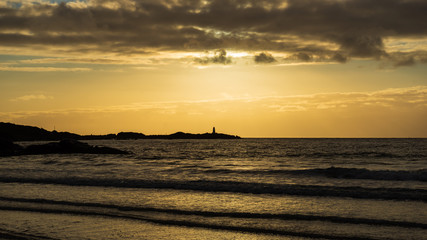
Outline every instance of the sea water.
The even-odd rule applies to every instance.
[[[92,145],[109,146],[132,152],[128,155],[59,154],[4,157],[0,157],[0,236],[9,239],[427,239],[427,139],[235,139],[233,140],[110,140],[86,141]],[[36,144],[23,141],[21,145]]]

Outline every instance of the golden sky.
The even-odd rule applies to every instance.
[[[208,132],[215,126],[217,131],[247,137],[427,137],[427,2],[418,0],[395,0],[379,1],[357,0],[255,0],[98,0],[76,1],[12,0],[0,2],[0,121],[85,134],[102,134],[133,131],[149,134],[165,134],[181,131],[196,133]]]

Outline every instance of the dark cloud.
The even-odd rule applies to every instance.
[[[318,52],[314,51],[315,54],[310,54],[306,52],[299,52],[292,55],[284,59],[287,61],[296,62],[332,62],[345,63],[348,61],[348,57],[341,52],[332,52],[334,51],[326,52]]]
[[[120,0],[116,1],[96,0],[84,7],[85,2],[77,2],[82,6],[76,7],[77,3],[62,3],[57,5],[45,4],[25,4],[20,7],[2,4],[0,8],[0,45],[14,46],[18,47],[57,46],[69,47],[70,51],[78,51],[83,48],[89,51],[112,52],[143,52],[147,49],[189,51],[199,51],[221,49],[260,51],[277,51],[287,53],[302,61],[311,61],[316,56],[344,63],[351,58],[385,59],[392,53],[387,52],[384,43],[385,38],[400,38],[423,37],[427,36],[427,1],[417,0],[295,0],[207,0]],[[414,62],[421,58],[414,56]]]
[[[301,52],[296,54],[295,55],[294,53],[293,58],[301,61],[307,62],[312,60],[312,56],[307,54],[308,53]]]
[[[384,46],[383,42],[381,38],[377,36],[346,36],[342,38],[343,39],[336,41],[340,43],[342,51],[346,52],[350,55],[356,57],[373,57],[378,59],[382,56],[388,55],[384,50]]]
[[[231,58],[226,56],[228,55],[224,49],[219,49],[214,52],[214,56],[210,57],[197,58],[196,57],[195,62],[202,65],[215,64],[225,64],[223,65],[231,64],[232,62]]]
[[[330,59],[330,60],[341,63],[344,63],[348,61],[348,58],[340,53],[335,53]]]
[[[384,58],[384,62],[379,66],[382,68],[391,68],[404,67],[413,66],[417,64],[418,63],[427,63],[427,52],[425,51],[413,51],[411,52],[396,52],[388,55]]]
[[[259,54],[254,56],[254,61],[257,63],[271,63],[276,62],[276,60],[271,54],[262,52],[262,53]]]
[[[412,66],[416,64],[414,57],[410,57],[406,58],[397,60],[394,64],[394,67],[408,66]]]

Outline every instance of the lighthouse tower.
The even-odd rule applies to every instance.
[[[213,127],[212,134],[216,134],[215,127]]]

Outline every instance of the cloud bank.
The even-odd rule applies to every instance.
[[[15,98],[10,100],[11,101],[23,101],[40,100],[44,100],[53,99],[53,97],[51,96],[47,96],[43,94],[33,94],[31,95],[26,95]]]
[[[274,52],[286,54],[294,61],[332,61],[344,63],[352,58],[383,60],[388,61],[393,67],[408,66],[427,61],[425,45],[411,48],[396,47],[392,42],[404,39],[424,39],[427,35],[427,2],[420,0],[283,0],[134,0],[119,0],[115,1],[103,0],[73,1],[12,1],[0,2],[0,41],[1,49],[13,48],[31,50],[40,50],[57,54],[80,54],[95,53],[99,54],[134,55],[166,51],[189,52],[213,51],[217,49],[231,49],[235,51]],[[219,54],[217,58],[200,60],[201,64],[214,63],[227,64],[227,56]],[[258,55],[259,62],[264,62],[272,59]]]
[[[125,127],[130,129],[117,129],[116,132],[125,130],[140,131],[151,134],[168,133],[180,130],[192,129],[196,126],[211,126],[213,118],[217,125],[228,126],[230,132],[236,133],[245,132],[254,136],[327,136],[334,137],[338,136],[371,137],[385,136],[390,137],[406,137],[410,136],[423,137],[427,136],[427,130],[425,126],[425,120],[427,116],[427,87],[421,87],[399,88],[368,92],[327,93],[307,95],[283,96],[248,97],[235,97],[229,96],[222,99],[191,101],[147,102],[106,107],[94,107],[67,109],[55,109],[43,111],[32,111],[0,112],[0,121],[41,126],[52,127],[60,122],[75,132],[91,134],[95,133],[106,134],[105,129],[114,129],[118,127],[117,122],[121,122],[120,127]],[[34,99],[35,97],[27,96],[21,97],[29,100]],[[145,129],[152,129],[148,133]]]

